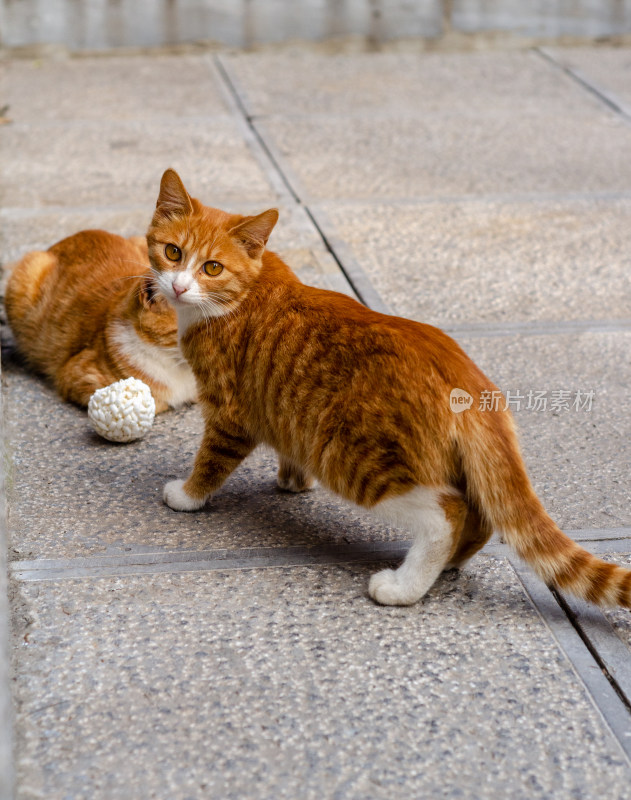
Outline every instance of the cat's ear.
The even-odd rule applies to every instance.
[[[251,258],[259,258],[262,254],[266,244],[279,216],[277,209],[270,209],[256,216],[252,217],[247,217],[236,226],[229,231],[230,235],[237,239],[245,248]]]
[[[193,206],[192,201],[179,176],[173,169],[169,168],[164,173],[161,180],[159,196],[156,205],[156,213],[161,213],[168,217],[181,216],[190,215],[193,211]]]

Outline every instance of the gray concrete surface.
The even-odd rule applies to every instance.
[[[593,86],[594,89],[620,108],[627,116],[631,116],[631,60],[628,49],[606,49],[599,53],[587,48],[549,48],[546,53],[588,86]]]
[[[157,56],[144,61],[113,55],[107,59],[73,60],[30,59],[7,61],[2,68],[2,100],[10,105],[12,117],[23,123],[33,123],[87,120],[118,122],[125,120],[150,120],[157,124],[171,124],[182,117],[223,116],[230,113],[220,89],[210,78],[207,62],[198,58],[182,56],[175,58]],[[176,83],[179,91],[165,94],[164,87]],[[66,90],[72,85],[72,93]]]
[[[245,194],[262,205],[269,204],[274,200],[264,176],[247,151],[232,120],[217,116],[201,121],[181,118],[148,123],[144,121],[86,121],[70,126],[53,123],[35,125],[15,121],[4,133],[5,147],[12,151],[20,149],[24,159],[4,161],[2,176],[4,189],[17,207],[80,206],[100,206],[104,200],[110,205],[141,204],[148,208],[155,207],[155,185],[159,183],[165,160],[183,175],[204,176],[201,181],[189,180],[192,192],[222,199],[224,204],[237,202]],[[144,139],[148,124],[152,124],[154,132],[150,144]],[[59,165],[63,165],[64,181],[59,183]]]
[[[528,51],[493,53],[488,52],[439,54],[383,53],[359,53],[350,58],[346,55],[333,55],[326,59],[307,51],[297,51],[290,54],[222,55],[222,63],[226,64],[249,113],[258,117],[262,115],[363,114],[374,113],[382,117],[395,110],[397,116],[426,117],[429,113],[456,116],[514,115],[517,109],[535,111],[539,117],[543,110],[551,112],[568,111],[575,106],[593,109],[601,107],[568,78],[556,74],[536,52]],[[470,103],[474,91],[477,103]]]
[[[627,123],[606,110],[569,109],[567,114],[558,108],[539,115],[521,115],[516,104],[512,112],[490,119],[477,108],[469,117],[451,113],[420,115],[356,115],[351,126],[344,125],[345,115],[268,117],[260,125],[261,131],[274,142],[274,151],[286,159],[289,171],[296,177],[307,200],[360,199],[371,197],[379,199],[436,198],[466,196],[547,193],[624,192],[631,179],[631,153]],[[603,141],[609,142],[611,147],[603,148]],[[591,97],[584,103],[591,106]]]
[[[628,197],[594,197],[523,199],[519,201],[475,199],[443,202],[341,203],[331,202],[318,207],[367,273],[374,287],[396,313],[443,327],[480,323],[617,319],[631,319],[631,295],[617,291],[629,280],[631,257],[628,250],[628,223],[631,207]]]
[[[496,54],[491,67],[490,54],[470,54],[465,69],[462,54],[417,56],[409,68],[409,58],[377,54],[371,71],[365,71],[365,56],[338,62],[324,74],[321,88],[314,88],[318,75],[313,56],[286,55],[284,76],[279,68],[279,57],[260,55],[241,60],[231,68],[238,92],[245,83],[245,105],[300,195],[311,202],[329,200],[441,198],[624,191],[630,181],[628,123],[560,69],[556,69],[535,53]],[[374,93],[377,100],[398,85],[401,70],[406,76],[393,98],[398,98],[398,113],[374,104],[369,98]],[[341,75],[337,90],[329,89],[335,69]],[[355,80],[360,87],[356,102],[352,88]],[[222,57],[223,64],[231,65],[230,57]],[[353,125],[342,123],[351,114]],[[253,71],[259,77],[249,85]]]
[[[484,556],[463,575],[447,574],[421,604],[411,609],[380,609],[364,596],[369,565],[320,568],[301,568],[24,584],[21,597],[35,616],[18,631],[26,638],[15,694],[24,720],[18,766],[24,778],[22,792],[67,797],[148,797],[147,787],[160,787],[161,797],[282,798],[363,797],[499,797],[508,789],[514,798],[565,797],[590,798],[590,787],[598,785],[604,797],[623,797],[628,787],[628,766],[572,670],[506,564]],[[42,750],[42,730],[56,733]]]
[[[404,553],[408,536],[344,506],[320,489],[297,497],[276,492],[274,455],[258,451],[238,470],[212,504],[197,515],[174,514],[159,502],[163,481],[187,471],[201,431],[195,407],[160,416],[146,440],[127,446],[108,445],[91,434],[83,412],[58,401],[51,389],[24,369],[5,336],[3,372],[17,798],[363,798],[419,797],[628,798],[631,740],[628,611],[594,612],[555,597],[496,540],[461,573],[446,573],[422,603],[410,609],[378,608],[365,595],[369,573]],[[247,212],[276,204],[282,215],[272,243],[309,283],[350,291],[352,282],[371,304],[446,327],[503,391],[595,391],[591,410],[517,411],[524,455],[538,491],[554,517],[588,548],[631,565],[629,343],[631,327],[628,250],[631,130],[623,108],[607,95],[625,82],[625,50],[439,55],[370,55],[144,56],[1,62],[0,98],[8,97],[10,122],[2,126],[2,263],[86,226],[140,234],[148,223],[161,170],[174,164],[194,194],[213,204]]]

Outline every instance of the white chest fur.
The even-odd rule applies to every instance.
[[[118,322],[112,328],[111,337],[122,356],[151,379],[165,386],[169,391],[169,405],[175,406],[194,401],[196,397],[196,388],[195,379],[191,370],[178,348],[165,348],[154,345],[140,338],[131,323]]]

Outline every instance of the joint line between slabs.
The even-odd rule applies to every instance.
[[[534,50],[541,58],[558,70],[564,73],[575,83],[597,98],[602,103],[615,113],[623,118],[626,122],[630,122],[631,118],[623,108],[600,89],[593,85],[577,71],[570,67],[566,66],[557,60],[552,53],[548,52],[545,48],[538,47]]]
[[[543,623],[549,630],[559,648],[569,662],[606,726],[619,745],[627,763],[631,765],[631,717],[626,696],[611,676],[609,670],[605,668],[601,657],[596,655],[592,643],[587,641],[568,614],[567,604],[559,601],[559,596],[536,577],[532,571],[519,560],[510,556],[508,560],[528,597]]]
[[[631,319],[619,319],[565,320],[549,321],[541,320],[510,322],[495,322],[462,324],[458,325],[446,324],[440,326],[444,332],[455,338],[487,338],[518,336],[548,336],[587,333],[625,333],[631,330]]]
[[[591,655],[627,710],[631,715],[631,702],[622,688],[611,673],[596,647],[592,642],[581,624],[578,616],[569,605],[561,593],[553,587],[548,587],[555,599]]]
[[[222,548],[215,550],[185,551],[151,551],[67,558],[17,560],[10,563],[11,574],[18,580],[33,580],[42,577],[67,577],[122,573],[137,568],[145,572],[163,572],[196,569],[202,571],[261,568],[273,566],[304,566],[402,559],[412,542],[398,539],[389,541],[366,542],[360,541],[342,545],[327,544],[280,547]],[[567,532],[572,538],[583,543],[593,553],[627,554],[631,552],[631,528],[616,528],[608,531],[576,530]],[[510,548],[495,536],[485,547],[482,555],[508,557],[512,555]],[[609,534],[608,538],[593,538],[594,533]]]
[[[253,121],[253,117],[249,114],[239,93],[227,70],[219,57],[215,55],[212,60],[217,72],[234,103],[235,110],[239,112],[249,128],[266,157],[273,171],[281,178],[284,185],[293,199],[299,205],[303,205],[300,198],[271,152],[265,141],[259,132]]]
[[[386,314],[390,313],[389,309],[372,285],[368,276],[360,265],[355,262],[352,269],[348,269],[331,242],[309,207],[305,205],[305,211],[321,238],[324,245],[342,271],[353,290],[361,302],[368,307]],[[365,290],[358,282],[366,285]]]
[[[323,231],[309,207],[302,199],[275,155],[256,125],[254,115],[249,114],[236,86],[219,56],[214,56],[213,63],[226,88],[233,100],[236,108],[251,131],[267,159],[271,168],[281,178],[284,185],[296,203],[303,208],[327,251],[331,255],[358,298],[365,305],[370,307],[368,300],[355,280],[353,274],[354,270],[347,270],[343,261]],[[380,297],[375,293],[377,302],[386,307]],[[361,270],[362,277],[368,278],[358,264],[357,269]]]

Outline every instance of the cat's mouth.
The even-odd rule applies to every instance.
[[[194,298],[190,297],[188,291],[186,291],[179,294],[173,292],[169,298],[170,302],[175,306],[188,306],[195,305]]]

